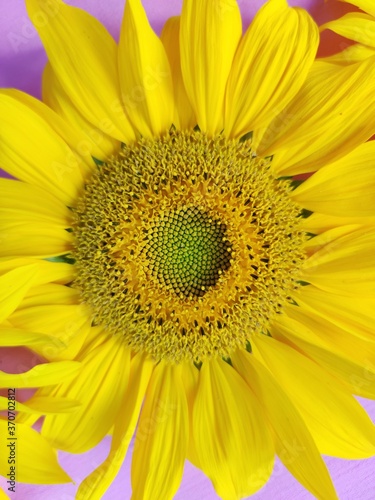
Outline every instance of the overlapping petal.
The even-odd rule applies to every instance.
[[[115,422],[110,452],[106,460],[81,483],[77,493],[76,500],[100,500],[102,496],[117,474],[122,464],[135,429],[144,397],[154,366],[154,362],[149,358],[140,354],[136,354],[131,360],[129,384],[128,389],[121,403],[121,407]]]
[[[182,365],[175,366],[160,362],[155,368],[148,387],[137,430],[133,452],[132,471],[133,500],[150,500],[156,498],[171,500],[176,492],[181,481],[188,443],[189,433],[188,406],[182,380]]]
[[[202,365],[199,377],[199,383],[193,411],[193,426],[192,431],[200,467],[213,483],[217,494],[223,498],[234,499],[248,496],[261,488],[267,481],[272,471],[274,455],[274,451],[269,429],[260,404],[243,380],[234,369],[222,360],[213,360]]]
[[[75,139],[74,143],[76,151],[81,155],[85,157],[89,157],[92,164],[92,158],[103,161],[120,150],[120,142],[109,135],[87,120],[74,105],[61,83],[55,75],[52,68],[51,64],[47,63],[43,73],[43,82],[42,87],[43,97],[43,101],[69,124],[71,132]]]
[[[55,397],[64,397],[77,400],[82,404],[82,408],[72,415],[52,415],[45,418],[42,430],[42,434],[58,448],[76,453],[81,453],[97,445],[107,433],[112,426],[120,407],[123,396],[128,384],[130,360],[130,351],[122,345],[120,340],[114,337],[108,337],[100,346],[93,350],[85,357],[77,357],[81,362],[81,370],[78,378],[62,384],[55,388],[51,395]]]
[[[224,123],[223,117],[224,109],[225,91],[235,52],[241,36],[241,18],[237,3],[233,0],[208,0],[204,2],[200,2],[193,0],[185,0],[182,7],[180,33],[180,45],[181,67],[185,88],[201,130],[210,134],[218,133],[222,131]]]
[[[345,384],[340,384],[339,380],[307,357],[283,343],[264,335],[260,335],[252,340],[253,354],[264,362],[275,378],[280,382],[302,416],[320,452],[324,454],[345,458],[364,458],[372,456],[375,451],[375,429],[369,417],[361,406],[350,393]]]
[[[60,0],[25,0],[30,19],[34,24],[45,47],[49,61],[56,76],[76,107],[88,121],[108,135],[126,143],[134,140],[135,135],[121,104],[119,80],[117,66],[117,48],[116,43],[101,23],[84,11],[80,9],[66,5]]]
[[[373,217],[375,213],[375,172],[372,166],[375,156],[375,140],[363,144],[339,160],[323,167],[298,187],[291,195],[293,199],[300,203],[305,208],[309,210],[341,217]]]
[[[370,138],[375,131],[375,66],[370,58],[364,62],[343,67],[321,62],[314,65],[301,89],[290,104],[270,124],[263,136],[258,147],[258,155],[274,155],[273,168],[281,175],[292,175],[315,171],[328,163],[338,160]]]
[[[240,43],[232,65],[226,91],[225,118],[225,134],[231,137],[239,137],[257,128],[262,128],[268,125],[276,115],[280,113],[299,91],[315,58],[319,40],[318,29],[311,17],[304,10],[290,8],[285,0],[270,0],[259,10]]]
[[[47,191],[68,206],[73,206],[83,183],[82,171],[84,171],[83,160],[77,155],[72,150],[56,131],[42,116],[7,92],[1,91],[0,96],[1,137],[0,160],[1,167],[13,176]]]
[[[265,411],[268,419],[273,429],[273,437],[276,453],[287,468],[303,486],[318,498],[333,499],[337,498],[330,476],[310,433],[298,411],[282,387],[262,363],[247,352],[237,351],[232,358],[235,368],[248,384],[255,394]]]
[[[173,122],[175,109],[174,109],[173,86],[170,65],[162,42],[153,31],[148,22],[147,17],[140,0],[128,0],[126,3],[119,44],[118,62],[123,104],[132,122],[141,135],[147,137],[157,136],[169,129]]]
[[[48,484],[65,483],[72,482],[70,478],[58,464],[56,453],[50,444],[35,430],[24,424],[16,423],[16,436],[17,440],[15,444],[16,467],[17,481],[35,484]],[[3,451],[0,455],[0,473],[6,477],[9,472],[8,454]],[[8,422],[0,418],[0,427],[1,435],[8,435]]]
[[[175,16],[168,19],[163,28],[161,35],[161,39],[165,48],[166,53],[168,57],[173,77],[173,81],[176,115],[173,122],[179,129],[183,130],[193,128],[196,124],[196,120],[193,109],[188,98],[182,77],[180,51],[180,17]]]

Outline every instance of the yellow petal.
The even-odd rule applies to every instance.
[[[375,17],[375,6],[373,2],[373,0],[337,0],[340,1],[345,2],[356,6],[360,9]]]
[[[362,225],[375,225],[375,215],[371,217],[349,217],[329,216],[331,215],[316,213],[316,212],[306,218],[302,221],[302,227],[306,232],[316,234],[320,234],[338,227],[339,226],[343,226],[354,225],[358,228]]]
[[[258,155],[274,155],[273,168],[281,175],[292,175],[315,171],[325,165],[341,158],[371,137],[375,130],[375,104],[373,84],[375,77],[375,66],[370,58],[365,62],[343,67],[321,62],[314,65],[300,91],[282,113],[273,120],[264,135],[258,148]]]
[[[189,428],[192,429],[193,413],[194,404],[198,387],[199,377],[199,371],[194,364],[189,363],[191,362],[187,362],[183,364],[182,379],[187,399],[188,404],[189,416]],[[193,463],[196,467],[200,468],[199,462],[198,455],[195,443],[191,431],[189,433],[189,440],[187,453],[187,457],[189,461]]]
[[[45,260],[41,260],[29,258],[18,258],[14,259],[0,260],[0,275],[13,269],[32,264],[36,264],[38,267],[38,272],[33,285],[37,286],[52,282],[63,284],[71,282],[74,276],[74,267],[69,264],[57,262],[50,262]]]
[[[320,453],[350,459],[364,458],[372,456],[375,451],[375,430],[370,419],[364,410],[341,382],[307,357],[281,342],[264,335],[258,335],[252,342],[253,353],[257,359],[262,359],[273,375],[284,389],[300,413],[316,443]]]
[[[72,359],[78,353],[91,329],[91,318],[85,306],[81,305],[41,305],[18,310],[9,318],[14,327],[24,329],[28,331],[46,333],[53,337],[53,341],[40,347],[34,343],[33,350],[45,358],[50,360],[65,359]],[[61,348],[61,342],[68,347]]]
[[[338,19],[333,20],[324,24],[320,28],[322,31],[328,29],[339,35],[367,46],[375,48],[375,19],[369,15],[363,13],[351,12]]]
[[[82,169],[83,160],[72,151],[66,143],[43,117],[5,91],[0,91],[0,113],[2,125],[1,138],[2,146],[0,150],[0,163],[3,169],[15,177],[46,190],[68,206],[73,206],[83,184]],[[28,132],[32,129],[32,134]]]
[[[0,257],[5,257],[9,258],[18,257],[49,257],[71,253],[73,241],[72,236],[69,232],[50,223],[42,222],[17,223],[17,221],[13,222],[3,218],[0,222],[1,245],[0,246]],[[24,244],[27,240],[27,245]]]
[[[65,121],[51,109],[39,100],[25,93],[15,89],[3,89],[2,93],[16,100],[29,108],[48,123],[51,127],[68,145],[77,155],[81,171],[85,176],[90,174],[95,165],[91,156],[81,146],[83,140],[84,142],[84,134],[79,130],[74,129],[70,124]]]
[[[174,113],[173,86],[170,67],[163,45],[148,23],[147,17],[140,0],[127,0],[124,15],[119,44],[119,73],[124,107],[133,124],[144,137],[152,137],[168,130],[173,123]]]
[[[56,453],[50,445],[38,432],[24,424],[16,423],[16,427],[14,440],[7,440],[8,453],[2,452],[0,455],[0,474],[6,476],[9,472],[9,467],[14,463],[17,481],[35,484],[51,484],[72,482],[70,478],[58,464]],[[1,435],[8,435],[8,424],[6,420],[0,420],[0,427]],[[15,454],[14,462],[9,463],[8,458],[13,450]]]
[[[354,331],[353,326],[349,321],[343,329],[336,321],[335,314],[329,316],[324,312],[321,313],[320,307],[317,311],[313,305],[306,304],[298,298],[299,302],[298,307],[291,304],[285,306],[285,316],[278,316],[276,324],[288,325],[288,333],[293,329],[294,334],[300,339],[313,343],[322,348],[329,348],[334,353],[349,359],[358,364],[367,365],[375,358],[374,353],[375,343],[369,336],[361,335]],[[298,325],[293,325],[295,320]]]
[[[236,0],[206,0],[205,2],[192,0],[185,0],[182,7],[180,33],[181,68],[186,91],[193,108],[200,129],[212,135],[221,132],[223,125],[225,91],[235,52],[241,37],[241,17]]]
[[[0,277],[0,323],[9,317],[18,307],[27,292],[34,282],[34,278],[38,271],[37,265],[29,265],[18,268],[8,272]]]
[[[193,109],[188,98],[182,77],[180,53],[180,17],[176,16],[168,19],[163,28],[161,35],[161,39],[168,57],[173,77],[173,81],[175,104],[176,108],[173,123],[181,130],[192,129],[196,124],[196,120]]]
[[[0,213],[12,219],[21,222],[26,219],[33,219],[34,214],[38,218],[55,224],[63,228],[71,226],[71,214],[66,206],[55,197],[45,190],[23,182],[0,178]]]
[[[62,350],[64,347],[64,343],[60,340],[48,335],[37,332],[32,332],[19,329],[6,327],[2,326],[0,329],[0,347],[21,346],[25,346],[31,349],[35,346],[44,347],[52,342],[56,342],[56,347],[60,344],[59,346]]]
[[[57,413],[71,413],[76,411],[80,408],[81,404],[77,401],[61,398],[50,398],[38,396],[32,396],[30,399],[23,403],[15,400],[15,411],[29,413],[46,414],[50,413],[54,414]],[[9,407],[9,398],[0,396],[0,410],[7,410]]]
[[[375,240],[375,232],[373,228],[364,226],[337,237],[332,237],[330,231],[313,238],[317,246],[315,252],[304,262],[303,280],[315,284],[318,288],[343,294],[363,294],[375,292],[375,254],[374,250]]]
[[[240,44],[236,53],[228,82],[226,94],[225,125],[225,133],[233,137],[239,137],[256,128],[265,127],[290,102],[300,89],[314,60],[319,42],[319,32],[315,23],[305,10],[290,8],[285,0],[270,0],[258,12],[248,29]]]
[[[371,164],[375,156],[375,141],[370,141],[360,146],[339,160],[322,168],[299,186],[290,196],[308,210],[344,217],[373,217],[375,213],[375,198],[374,194],[375,174]]]
[[[27,293],[18,309],[20,310],[31,307],[47,305],[72,305],[79,304],[80,300],[80,293],[78,289],[52,283],[34,287]]]
[[[351,352],[345,353],[340,344],[332,340],[329,335],[330,329],[324,331],[324,340],[318,336],[304,324],[282,315],[277,320],[272,330],[272,336],[278,340],[291,346],[307,356],[344,382],[348,385],[348,390],[352,393],[364,397],[375,399],[375,342],[362,341],[350,335],[341,333],[345,343],[345,347],[351,348]],[[359,356],[358,351],[360,347],[366,352],[366,356]],[[310,318],[306,316],[306,323],[311,324],[312,322]]]
[[[131,359],[130,376],[128,389],[121,403],[121,407],[118,414],[114,427],[110,453],[104,462],[96,469],[81,483],[76,496],[76,500],[101,500],[105,492],[117,474],[122,464],[135,429],[149,380],[155,363],[149,358],[141,354],[137,354]]]
[[[324,61],[333,64],[346,65],[355,63],[363,61],[368,58],[375,56],[375,49],[359,44],[354,44],[335,54],[334,55],[323,58]]]
[[[26,372],[18,374],[11,374],[0,371],[0,387],[9,387],[24,388],[43,387],[60,383],[63,380],[67,380],[71,378],[76,377],[79,372],[81,365],[79,362],[71,361],[62,361],[58,362],[42,364],[36,366]]]
[[[42,89],[43,95],[43,101],[68,123],[76,139],[74,143],[75,149],[80,155],[98,159],[104,161],[117,152],[120,148],[120,142],[114,139],[88,121],[78,110],[74,105],[56,76],[53,71],[50,63],[47,63],[43,73],[43,85]]]
[[[10,500],[10,498],[0,487],[0,500]]]
[[[235,368],[252,389],[265,411],[272,427],[276,452],[282,462],[300,483],[309,491],[318,498],[331,499],[337,499],[331,479],[314,441],[299,413],[283,389],[262,363],[246,352],[238,351],[231,358]]]
[[[76,378],[66,383],[62,383],[51,392],[53,397],[67,398],[79,401],[82,405],[81,409],[71,415],[51,415],[46,417],[42,429],[42,435],[55,444],[57,448],[75,453],[82,453],[96,446],[107,433],[113,424],[121,403],[129,379],[130,351],[122,345],[121,340],[111,336],[100,346],[89,353],[82,361],[80,373]]]
[[[117,47],[115,42],[103,25],[93,17],[83,10],[66,5],[60,0],[26,0],[26,4],[29,15],[36,28],[43,43],[55,75],[76,107],[88,121],[105,133],[125,143],[134,140],[134,133],[121,105],[117,66]]]
[[[189,433],[188,410],[186,398],[182,381],[182,367],[159,362],[152,375],[141,414],[134,445],[132,464],[132,500],[145,500],[159,498],[171,500],[179,487],[181,481],[187,449]]]
[[[310,310],[321,317],[341,328],[342,330],[347,331],[363,340],[375,340],[373,324],[373,308],[374,296],[373,294],[369,297],[365,295],[350,295],[346,296],[342,294],[328,292],[311,285],[302,288],[304,289],[293,295],[293,297],[300,306],[304,308],[306,312]]]
[[[274,456],[274,450],[269,431],[262,408],[254,395],[244,381],[232,367],[222,360],[218,359],[203,363],[199,377],[199,385],[193,412],[193,433],[201,469],[212,481],[218,496],[230,500],[245,497],[253,493],[262,487],[268,479],[272,471]]]

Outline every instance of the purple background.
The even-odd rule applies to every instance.
[[[0,87],[14,87],[39,97],[41,73],[46,60],[44,52],[37,35],[27,17],[23,0],[0,0]],[[374,480],[375,459],[359,461],[350,461],[328,458],[326,461],[341,500],[371,500],[375,499]],[[271,479],[263,489],[252,497],[256,500],[274,499],[279,500],[306,500],[314,498],[301,487],[281,464],[277,460]],[[83,455],[60,454],[60,462],[77,484],[104,460],[109,449],[110,438],[105,438],[98,447]],[[72,0],[65,2],[83,8],[99,18],[117,39],[125,0],[107,0],[103,2],[96,0]],[[187,462],[182,484],[175,498],[179,500],[215,500],[217,497],[209,480],[198,470]],[[77,485],[33,486],[17,484],[17,494],[11,494],[12,499],[23,500],[29,498],[36,500],[73,500]],[[153,27],[159,33],[167,17],[180,13],[182,0],[142,0]],[[131,497],[130,474],[131,453],[127,458],[117,478],[103,498],[107,500],[127,500]],[[323,0],[290,0],[290,5],[299,5],[307,8],[319,22],[350,9],[347,5],[325,4]],[[0,370],[22,371],[33,362],[26,350],[3,349],[0,358]],[[265,2],[262,0],[239,0],[244,22],[244,28],[248,25],[257,8]],[[323,47],[321,53],[330,53],[347,45],[346,41],[336,39],[326,32],[323,36]],[[375,402],[362,399],[360,401],[375,421]],[[4,485],[4,481],[0,478],[0,485]]]

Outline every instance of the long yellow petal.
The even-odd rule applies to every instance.
[[[331,499],[337,499],[330,476],[313,439],[300,415],[290,399],[283,389],[262,363],[246,352],[238,351],[231,358],[235,368],[248,384],[255,394],[265,411],[272,427],[276,452],[282,462],[300,483],[309,491],[318,498]]]
[[[274,456],[274,449],[267,423],[261,406],[245,382],[230,365],[219,359],[203,363],[200,371],[199,384],[193,411],[193,432],[200,467],[211,480],[218,495],[222,498],[232,500],[248,496],[262,487],[268,479],[272,471]]]
[[[34,215],[43,220],[54,223],[60,227],[69,227],[71,224],[71,214],[67,207],[47,191],[36,186],[22,182],[0,178],[0,213],[4,213],[5,216],[11,217],[20,222],[28,218],[32,219]]]
[[[337,0],[357,6],[360,9],[375,17],[375,6],[373,2],[373,0]]]
[[[189,362],[185,362],[183,366],[182,375],[182,379],[187,399],[188,404],[189,416],[189,428],[192,429],[193,415],[193,411],[195,399],[198,387],[199,377],[199,371],[195,366]],[[190,430],[189,435],[189,439],[187,455],[188,460],[192,463],[199,468],[199,463],[198,454],[196,448],[196,444]]]
[[[293,328],[293,334],[298,336],[298,338],[311,343],[325,349],[328,348],[336,354],[351,360],[357,364],[363,365],[369,365],[375,358],[374,352],[375,344],[374,340],[370,336],[362,335],[354,330],[359,328],[352,328],[356,325],[348,322],[345,326],[345,317],[343,324],[337,324],[334,312],[328,310],[331,315],[320,309],[302,301],[298,297],[299,303],[297,308],[294,304],[285,306],[285,318],[280,314],[275,322],[279,327],[281,325],[286,326],[289,333]]]
[[[35,484],[51,484],[73,482],[70,478],[60,466],[58,463],[56,453],[48,442],[35,430],[26,425],[20,423],[16,423],[16,427],[14,440],[7,440],[7,453],[3,450],[0,454],[0,473],[4,476],[9,473],[9,468],[13,463],[16,470],[16,475],[17,481]],[[8,435],[8,430],[7,421],[0,419],[0,429],[2,437]],[[11,452],[14,451],[15,456],[12,463],[8,463],[8,456],[12,460]]]
[[[375,429],[369,417],[361,406],[350,393],[345,385],[307,357],[283,343],[264,335],[258,335],[252,342],[253,353],[257,359],[262,359],[265,364],[282,386],[300,413],[316,443],[320,453],[350,459],[364,458],[372,456],[375,451]]]
[[[81,483],[76,496],[76,500],[101,500],[105,492],[117,474],[122,464],[135,429],[145,394],[154,366],[154,362],[149,358],[141,354],[136,354],[131,361],[130,376],[128,389],[121,403],[121,408],[114,426],[113,434],[110,453],[104,462]]]
[[[0,252],[0,257],[39,257],[43,258],[56,256],[70,253],[73,247],[73,240],[72,236],[69,232],[50,223],[44,222],[13,222],[3,218],[0,222],[0,235],[1,239]]]
[[[312,233],[317,235],[331,230],[340,226],[357,226],[358,229],[360,226],[369,225],[375,225],[375,215],[371,217],[348,217],[332,216],[315,212],[313,214],[306,218],[301,221],[301,225],[302,229],[309,233]]]
[[[66,5],[60,0],[26,0],[26,5],[30,18],[34,24],[44,45],[49,60],[56,76],[74,104],[87,120],[105,133],[125,143],[135,139],[134,132],[124,112],[121,104],[117,65],[117,47],[115,41],[100,22],[83,10]]]
[[[173,86],[170,67],[163,45],[148,23],[147,17],[140,0],[127,0],[124,15],[119,44],[119,73],[124,107],[133,124],[144,137],[152,137],[167,131],[173,123],[174,111]]]
[[[56,262],[51,262],[43,260],[28,258],[21,258],[9,259],[5,260],[0,260],[0,275],[5,273],[13,269],[32,264],[37,264],[38,268],[38,272],[33,285],[38,286],[48,283],[54,282],[64,284],[71,282],[74,277],[74,268],[71,264]]]
[[[304,308],[306,312],[310,310],[319,316],[324,318],[342,329],[342,330],[347,331],[363,340],[375,340],[373,324],[374,294],[368,296],[364,294],[360,295],[346,295],[328,292],[311,285],[302,288],[304,289],[293,295],[293,297],[300,306]]]
[[[373,217],[375,213],[375,173],[371,165],[375,157],[375,140],[363,144],[339,160],[322,168],[299,186],[290,196],[308,210],[344,217]]]
[[[375,18],[363,13],[351,12],[338,19],[333,20],[323,24],[320,28],[322,31],[326,29],[330,30],[341,36],[370,47],[375,48]]]
[[[341,333],[341,337],[344,337],[344,342],[341,341],[341,345],[331,339],[329,335],[330,329],[324,331],[324,339],[321,338],[303,324],[290,318],[287,318],[282,315],[277,319],[273,328],[271,329],[273,337],[291,346],[307,356],[331,373],[347,384],[350,392],[360,396],[375,399],[375,342],[356,339],[350,335]],[[366,356],[360,356],[357,351],[360,350],[367,351]],[[342,346],[345,341],[345,347],[349,350],[350,347],[352,352],[344,352]],[[313,322],[308,318],[310,321],[305,321],[310,324]]]
[[[106,160],[120,149],[120,142],[108,135],[86,119],[74,105],[56,76],[53,71],[51,64],[47,62],[43,74],[43,82],[42,87],[43,101],[68,123],[73,132],[74,136],[79,139],[75,141],[75,148],[78,153],[83,156],[93,157],[102,161]]]
[[[188,443],[189,433],[188,408],[181,375],[183,367],[170,365],[160,362],[156,367],[153,373],[148,387],[135,438],[132,462],[132,500],[149,500],[157,498],[171,500],[179,487],[181,481]]]
[[[71,413],[76,411],[80,408],[81,404],[77,401],[61,398],[50,398],[38,396],[34,396],[23,403],[18,402],[20,401],[15,401],[15,411],[19,412],[43,414],[53,413],[51,414],[60,413]],[[0,410],[7,410],[9,407],[9,398],[0,396]]]
[[[16,100],[29,108],[48,123],[51,127],[67,144],[77,155],[77,157],[80,161],[79,166],[84,176],[90,174],[95,165],[91,155],[81,146],[86,137],[84,135],[80,130],[73,127],[50,108],[38,99],[16,89],[3,89],[2,93]]]
[[[375,56],[375,49],[370,47],[365,46],[360,44],[354,44],[333,55],[323,58],[324,61],[332,64],[345,65],[361,62],[367,59],[367,58]]]
[[[61,398],[65,397],[79,401],[82,405],[81,409],[71,415],[51,415],[46,417],[42,429],[42,434],[59,449],[75,453],[85,452],[98,444],[112,426],[118,411],[128,383],[130,359],[130,351],[122,345],[121,340],[112,336],[104,343],[89,353],[82,361],[79,375],[69,382],[63,383],[54,389],[52,395]]]
[[[3,169],[15,177],[44,189],[68,206],[73,206],[83,185],[82,168],[83,160],[71,150],[67,144],[45,119],[29,107],[4,91],[0,91],[1,142],[0,155],[0,163]]]
[[[34,282],[34,279],[38,271],[37,265],[30,265],[18,268],[8,272],[0,277],[0,323],[9,317],[18,307],[27,292]]]
[[[234,137],[239,137],[257,128],[265,127],[290,102],[300,89],[314,60],[319,42],[319,32],[315,23],[305,10],[290,8],[285,0],[269,0],[259,11],[250,25],[239,46],[234,59],[226,91],[225,124],[225,134]]]
[[[74,361],[61,361],[59,362],[49,363],[37,365],[26,372],[18,374],[11,374],[0,371],[0,387],[32,388],[37,387],[43,387],[51,385],[55,385],[61,382],[61,380],[68,380],[73,377],[77,376],[81,367],[81,363]]]
[[[49,344],[52,342],[56,342],[56,344],[60,344],[60,348],[63,349],[65,344],[60,340],[56,339],[52,336],[43,333],[26,331],[21,329],[0,326],[0,347],[6,347],[25,346],[31,349],[35,346],[44,346]]]
[[[76,305],[80,303],[80,293],[77,289],[54,283],[51,283],[39,286],[35,286],[27,293],[18,309],[19,310],[31,307],[53,305]]]
[[[54,337],[53,341],[42,346],[34,344],[33,350],[48,360],[71,359],[78,353],[91,331],[91,319],[87,310],[84,305],[43,305],[25,308],[16,311],[10,318],[11,324],[15,327],[28,331],[44,333]],[[61,348],[61,342],[66,347]]]
[[[163,28],[161,35],[161,39],[168,57],[172,73],[173,81],[175,104],[176,108],[175,113],[174,124],[181,130],[190,129],[194,127],[197,122],[184,85],[181,68],[180,47],[180,16],[176,16],[168,19]]]
[[[181,68],[185,87],[201,130],[212,135],[220,132],[223,128],[223,122],[225,91],[235,52],[241,37],[241,17],[236,0],[208,0],[204,1],[184,0],[181,16],[180,37]]]
[[[375,231],[373,227],[362,226],[353,231],[334,237],[334,230],[322,234],[312,239],[312,243],[318,245],[315,251],[304,263],[304,267],[302,272],[303,280],[315,284],[318,288],[343,294],[363,294],[375,292],[375,255],[374,251],[375,239]]]
[[[292,175],[315,171],[325,165],[341,158],[372,136],[375,131],[375,66],[370,58],[363,63],[342,67],[321,62],[314,64],[302,88],[285,110],[271,122],[261,141],[257,151],[259,155],[274,155],[273,168],[281,175]]]

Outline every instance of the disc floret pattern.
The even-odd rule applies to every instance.
[[[98,168],[86,185],[75,212],[74,232],[76,243],[75,254],[77,273],[75,286],[80,289],[82,300],[90,305],[95,323],[101,324],[135,350],[147,352],[157,359],[164,359],[176,363],[189,359],[195,362],[218,356],[227,357],[237,347],[246,347],[253,333],[267,331],[272,318],[282,310],[283,305],[297,286],[298,272],[304,258],[303,245],[306,238],[300,228],[300,210],[289,197],[290,182],[274,178],[271,167],[272,158],[257,158],[251,147],[251,141],[228,140],[221,135],[211,138],[199,131],[179,132],[173,130],[164,136],[153,140],[143,139],[133,146],[123,148],[120,154]]]

